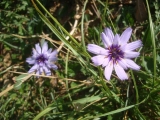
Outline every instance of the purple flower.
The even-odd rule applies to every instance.
[[[53,53],[51,47],[49,50],[48,48],[48,44],[49,43],[45,42],[44,43],[41,48],[39,43],[35,45],[35,50],[33,47],[33,55],[30,57],[26,59],[26,63],[27,62],[31,65],[33,65],[33,67],[31,67],[31,69],[27,72],[31,73],[35,71],[36,71],[36,74],[39,75],[43,73],[44,73],[48,76],[51,75],[51,71],[50,69],[56,70],[58,68],[54,63],[56,60],[57,62],[57,52],[58,54],[57,50],[54,50]]]
[[[117,34],[115,36],[110,28],[105,28],[104,32],[101,33],[102,43],[103,41],[104,47],[104,48],[94,44],[88,44],[87,48],[89,52],[90,52],[97,55],[91,58],[91,59],[94,64],[94,65],[98,66],[102,65],[102,67],[105,67],[104,74],[106,79],[109,80],[110,80],[111,75],[114,68],[114,70],[118,77],[122,80],[128,79],[128,77],[124,70],[130,68],[134,70],[138,70],[140,69],[140,65],[139,67],[133,60],[130,59],[133,58],[138,57],[140,53],[139,52],[135,52],[134,50],[142,46],[142,44],[141,40],[139,40],[129,43],[127,43],[131,35],[132,31],[133,30],[129,27],[123,32],[121,36]]]

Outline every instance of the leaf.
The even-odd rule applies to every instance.
[[[121,112],[129,109],[135,107],[135,105],[131,105],[129,106],[115,110],[101,115],[96,116],[92,116],[84,118],[86,120],[93,118],[95,118],[93,119],[97,118],[109,115]]]
[[[19,75],[19,76],[15,78],[16,83],[14,85],[14,89],[18,89],[17,90],[21,88],[22,83],[28,79],[33,75],[30,74],[23,74]]]
[[[33,120],[37,120],[41,117],[45,115],[47,113],[54,109],[56,109],[56,107],[49,107],[47,108],[38,114]]]
[[[150,28],[151,38],[153,49],[153,65],[154,71],[154,75],[155,77],[157,73],[156,72],[156,65],[157,67],[156,58],[156,52],[157,54],[156,48],[155,37],[154,26],[151,15],[149,5],[147,0],[146,1],[147,7],[149,19],[149,24]],[[154,84],[155,78],[154,76],[153,80],[153,84]]]
[[[151,47],[152,42],[151,39],[150,27],[148,26],[146,30],[145,31],[143,39],[143,45],[144,49],[149,49],[147,48]]]
[[[101,99],[101,97],[99,96],[91,96],[93,97],[89,97],[80,99],[73,101],[73,103],[77,103],[84,104],[88,102],[91,102],[96,101]]]

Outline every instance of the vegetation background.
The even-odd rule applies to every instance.
[[[0,89],[0,120],[28,120],[32,119],[51,120],[55,119],[58,120],[120,120],[156,120],[160,119],[160,58],[159,54],[160,40],[160,0],[73,0],[1,0],[0,3]],[[138,51],[142,54],[134,61],[142,67],[140,71],[127,70],[130,80],[120,81],[113,72],[111,81],[106,81],[103,75],[103,68],[93,66],[90,60],[92,55],[87,52],[86,45],[90,43],[94,43],[98,45],[102,45],[100,34],[105,27],[111,27],[115,33],[121,34],[127,27],[133,27],[133,32],[130,41],[141,39],[143,43],[143,47]],[[34,75],[26,74],[30,67],[25,61],[27,57],[31,56],[32,49],[34,45],[44,39],[48,42],[50,47],[59,50],[57,65],[59,70],[53,72],[53,76],[48,77],[43,75],[38,79]]]

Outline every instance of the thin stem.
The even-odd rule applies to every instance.
[[[107,85],[106,84],[106,83],[103,79],[103,74],[100,68],[98,68],[100,73],[100,77],[101,79],[100,80],[101,84],[103,87],[105,91],[105,93],[106,91],[108,96],[110,99],[112,95]]]
[[[65,76],[66,80],[68,77],[68,62],[69,54],[69,50],[68,48],[67,52],[65,66]],[[73,107],[75,105],[72,103],[72,99],[70,94],[69,91],[68,84],[68,80],[67,80],[66,81],[66,87],[68,95],[69,98],[72,104]]]
[[[83,49],[86,50],[85,48],[86,48],[84,37],[84,16],[86,5],[88,1],[89,0],[86,0],[84,4],[84,6],[82,12],[81,25],[81,31],[82,43]]]
[[[136,104],[140,103],[139,102],[139,96],[137,86],[135,78],[133,74],[133,71],[131,69],[131,74],[133,81],[135,89],[136,95]]]
[[[153,49],[153,60],[154,60],[153,64],[154,72],[154,76],[157,76],[156,75],[156,46],[155,41],[154,30],[153,26],[154,28],[152,20],[149,6],[148,1],[149,0],[146,0],[147,7],[149,19],[149,24],[150,28],[151,38]],[[156,78],[154,77],[153,78],[153,88],[154,86],[154,82]]]

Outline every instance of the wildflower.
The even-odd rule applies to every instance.
[[[54,63],[57,59],[57,50],[54,50],[53,53],[51,47],[49,50],[48,48],[48,44],[49,43],[45,42],[44,43],[41,47],[39,43],[35,45],[35,50],[33,47],[33,55],[30,57],[26,59],[26,63],[27,62],[31,65],[33,65],[29,71],[28,72],[28,73],[32,73],[32,72],[36,71],[36,74],[39,75],[43,73],[44,73],[48,76],[52,75],[51,74],[51,70],[50,69],[56,70],[58,68]]]
[[[102,65],[102,67],[105,67],[104,74],[106,79],[109,81],[113,70],[114,69],[118,77],[122,80],[128,79],[128,77],[125,71],[123,70],[128,70],[126,69],[130,68],[134,70],[138,70],[140,69],[140,65],[139,67],[133,60],[130,59],[133,58],[138,57],[140,53],[139,52],[135,52],[134,50],[142,46],[142,44],[141,40],[139,40],[129,43],[127,43],[131,35],[132,31],[133,30],[129,27],[123,32],[121,36],[117,34],[115,36],[110,28],[105,28],[104,32],[101,33],[102,43],[103,41],[104,47],[104,48],[94,44],[88,44],[87,48],[89,52],[90,52],[97,55],[91,58],[91,59],[94,64],[94,65],[98,66]]]

